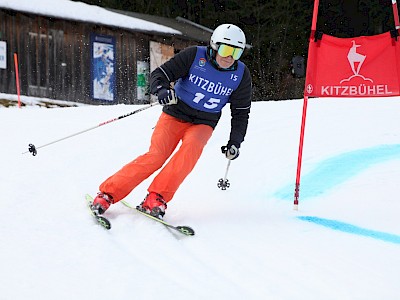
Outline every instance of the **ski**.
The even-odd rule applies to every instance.
[[[90,212],[90,213],[97,222],[103,227],[108,230],[111,229],[111,225],[110,221],[106,218],[97,214],[97,212],[92,209],[93,197],[87,194],[86,193],[85,199],[86,197],[87,206]]]
[[[149,218],[162,224],[168,228],[172,229],[181,233],[188,236],[192,236],[195,235],[195,232],[191,227],[187,226],[175,226],[163,220],[153,216],[144,212],[143,212],[136,207],[133,206],[127,202],[123,200],[121,200],[122,203],[129,208],[136,210],[139,213]]]

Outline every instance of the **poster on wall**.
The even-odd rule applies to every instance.
[[[115,97],[115,86],[116,88],[115,79],[115,39],[110,36],[91,34],[91,65],[92,83],[91,87],[92,93],[92,98],[96,100],[114,101]]]
[[[174,47],[164,44],[158,42],[150,41],[150,72],[151,72],[174,56]]]
[[[141,102],[149,103],[150,99],[150,95],[149,76],[149,71],[150,67],[148,62],[144,61],[137,61],[137,92],[137,99]]]
[[[150,49],[150,72],[151,72],[174,56],[174,47],[157,42],[153,41],[150,41],[149,45]],[[151,95],[151,102],[155,102],[157,101],[157,97],[153,95]]]
[[[7,45],[5,41],[0,41],[0,69],[6,69],[7,67]]]

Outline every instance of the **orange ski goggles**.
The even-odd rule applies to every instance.
[[[243,52],[243,49],[224,44],[220,44],[218,50],[218,54],[223,57],[233,56],[233,59],[238,60],[241,56]]]

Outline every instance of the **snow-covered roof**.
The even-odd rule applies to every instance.
[[[87,4],[80,2],[76,2],[68,0],[0,0],[0,8],[2,8],[29,13],[72,20],[81,21],[117,27],[142,31],[175,34],[181,35],[181,32],[166,26],[125,15],[122,15],[97,6]]]

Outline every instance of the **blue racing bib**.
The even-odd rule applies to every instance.
[[[206,47],[197,47],[197,51],[196,56],[190,68],[189,75],[179,79],[176,83],[174,88],[176,93],[180,100],[184,102],[191,107],[201,111],[215,113],[219,113],[228,102],[233,91],[237,89],[242,79],[245,67],[243,63],[239,61],[237,70],[227,71],[219,71],[207,60]]]

